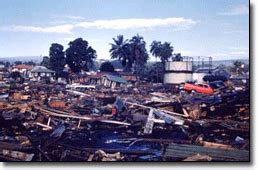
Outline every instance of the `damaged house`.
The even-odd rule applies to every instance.
[[[102,77],[102,81],[101,81],[104,86],[112,88],[120,87],[122,85],[127,83],[127,81],[123,78],[118,76],[107,74],[106,74]]]
[[[24,77],[28,77],[30,73],[30,72],[33,68],[33,66],[24,64],[17,64],[19,65],[14,65],[11,71],[14,72],[18,72]]]
[[[29,78],[34,81],[47,80],[47,79],[51,81],[54,81],[55,75],[55,71],[49,69],[43,66],[36,66],[31,70]]]
[[[127,82],[124,78],[114,74],[114,75],[108,73],[102,72],[98,72],[97,74],[93,75],[90,76],[89,80],[91,84],[101,85],[105,85],[103,86],[113,88],[120,87],[122,85],[127,83]]]

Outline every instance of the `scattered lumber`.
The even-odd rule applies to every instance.
[[[196,145],[180,144],[170,143],[166,149],[164,156],[168,158],[186,158],[195,155],[195,154],[206,155],[210,156],[213,160],[218,161],[249,161],[249,151],[245,150],[240,150],[218,149],[205,147]]]

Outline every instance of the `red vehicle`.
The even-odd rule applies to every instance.
[[[197,84],[185,83],[183,87],[183,89],[190,92],[194,91],[195,92],[206,94],[212,94],[214,93],[214,89],[212,88],[207,84]]]

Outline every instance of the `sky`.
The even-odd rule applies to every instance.
[[[174,53],[180,53],[184,56],[211,56],[214,60],[241,59],[248,59],[249,55],[249,0],[0,0],[0,57],[35,56],[43,56],[48,55],[50,44],[55,43],[62,44],[66,49],[69,42],[79,37],[88,41],[90,46],[97,50],[97,59],[110,59],[109,50],[113,41],[112,39],[118,35],[123,35],[125,39],[129,39],[138,34],[143,37],[146,42],[146,47],[148,51],[153,40],[170,42],[174,48]],[[149,59],[154,60],[151,54]]]

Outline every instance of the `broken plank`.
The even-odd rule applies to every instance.
[[[213,160],[224,161],[249,161],[249,152],[245,150],[235,150],[221,149],[209,148],[197,145],[180,144],[170,143],[166,149],[164,156],[168,158],[186,158],[193,155],[198,154],[203,155],[207,155],[213,158]]]

